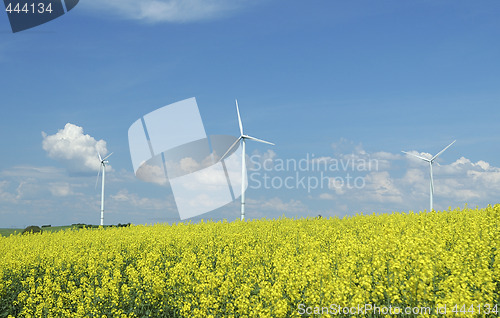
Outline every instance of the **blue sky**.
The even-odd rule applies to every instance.
[[[378,169],[350,172],[365,183],[358,190],[332,186],[311,190],[250,188],[247,192],[247,218],[353,215],[358,212],[420,211],[429,207],[428,166],[403,155],[400,150],[434,154],[454,140],[458,141],[441,156],[435,170],[435,208],[497,204],[500,191],[500,90],[500,20],[499,1],[342,1],[210,0],[111,1],[83,0],[75,9],[58,19],[29,30],[12,34],[6,14],[0,14],[0,85],[2,114],[0,118],[0,227],[99,222],[100,192],[94,188],[98,164],[83,165],[96,141],[104,141],[107,152],[113,152],[106,191],[106,223],[150,223],[179,221],[172,192],[167,189],[138,180],[134,177],[126,131],[135,120],[157,108],[195,96],[208,134],[239,134],[233,99],[238,98],[246,133],[277,143],[275,147],[248,143],[248,153],[278,165],[280,160],[299,160],[307,156],[345,163],[349,160],[379,160]],[[44,137],[70,132],[62,129],[70,122],[75,141],[68,144],[68,159],[51,144],[43,145]],[[239,218],[239,201],[199,217],[232,220]],[[267,175],[279,181],[298,172],[270,170]],[[326,177],[346,179],[349,171],[325,171]],[[300,172],[300,177],[317,178],[317,172]]]

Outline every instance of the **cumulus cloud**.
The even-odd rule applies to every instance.
[[[363,149],[362,145],[343,139],[331,145],[335,156],[319,158],[323,160],[330,161],[340,158],[345,161],[352,158],[356,160],[369,158],[378,160],[378,169],[370,169],[364,173],[357,174],[364,180],[364,186],[349,188],[339,183],[330,182],[329,191],[314,197],[320,200],[327,200],[334,201],[337,207],[345,203],[351,208],[355,207],[394,210],[424,209],[428,208],[429,195],[429,164],[412,156],[384,151],[372,152]],[[500,169],[483,160],[474,162],[465,157],[455,158],[450,162],[450,154],[446,154],[443,158],[439,157],[440,164],[433,165],[434,185],[434,201],[436,209],[442,209],[451,206],[462,206],[467,203],[471,205],[484,205],[497,202],[498,192],[500,185]],[[432,158],[431,154],[423,152],[411,151],[410,153],[426,158]]]
[[[181,159],[180,164],[180,168],[183,172],[187,173],[191,173],[196,171],[199,170],[201,165],[194,159],[190,157],[186,157],[186,158]]]
[[[97,151],[104,157],[108,152],[105,140],[101,140],[97,141],[94,137],[84,133],[83,128],[68,122],[63,129],[52,135],[42,132],[43,141],[42,146],[50,158],[57,160],[67,168],[69,172],[76,173],[82,173],[94,171],[97,172],[100,166],[100,163],[97,156]],[[110,164],[106,168],[111,169]]]
[[[417,184],[422,182],[425,178],[424,173],[422,169],[411,168],[407,170],[404,177],[403,178],[404,181],[409,184]]]
[[[342,137],[338,141],[331,144],[332,149],[333,149],[335,154],[345,154],[349,153],[359,155],[365,155],[366,153],[361,143],[355,144],[354,141],[350,140],[347,139]]]
[[[251,156],[247,158],[247,165],[249,168],[249,170],[258,170],[262,168],[269,169],[273,169],[275,163],[274,160],[277,159],[277,153],[270,149],[268,149],[263,153],[262,153],[258,150],[253,151]]]
[[[330,193],[323,193],[319,195],[319,199],[324,200],[333,200],[336,198]]]
[[[344,181],[340,179],[336,178],[329,178],[329,184],[328,186],[329,188],[334,190],[337,195],[342,195],[346,193],[346,189],[344,186]],[[326,198],[324,197],[324,195],[322,199]]]
[[[254,0],[156,0],[143,0],[139,1],[133,0],[109,0],[105,1],[95,0],[82,1],[82,5],[90,9],[102,12],[110,12],[118,15],[126,19],[137,20],[153,23],[165,22],[178,23],[208,20],[225,16],[260,1]]]
[[[442,173],[450,174],[463,173],[467,173],[471,171],[478,172],[500,172],[500,169],[492,166],[486,162],[481,160],[475,163],[464,157],[462,157],[448,165],[442,166],[439,168],[444,172]]]
[[[395,154],[388,152],[383,151],[379,151],[372,154],[373,157],[378,159],[393,160],[398,160],[402,158],[403,157],[399,154]]]
[[[9,182],[4,180],[5,181],[0,181],[0,203],[6,202],[11,203],[16,203],[18,198],[17,197],[14,193],[10,192],[9,189],[10,184]]]
[[[299,200],[291,199],[288,201],[284,201],[277,197],[276,197],[260,202],[253,200],[246,201],[249,203],[256,205],[260,208],[264,210],[269,210],[276,211],[284,213],[297,212],[303,212],[307,211],[307,207]]]
[[[40,167],[23,165],[0,169],[0,214],[4,218],[6,226],[11,225],[18,227],[24,227],[31,224],[56,224],[61,225],[75,223],[90,223],[94,224],[99,222],[100,200],[100,186],[95,190],[95,174],[90,177],[77,175],[69,178],[65,168],[57,167]],[[116,222],[116,218],[128,222],[135,219],[138,223],[151,222],[154,217],[165,214],[166,209],[172,215],[175,211],[174,200],[168,194],[156,196],[146,189],[142,194],[131,193],[126,190],[115,191],[115,186],[120,185],[120,189],[131,187],[138,182],[133,173],[129,171],[121,170],[109,175],[106,193],[106,213],[114,213]],[[144,185],[140,184],[141,189]]]
[[[414,151],[410,151],[406,152],[409,153],[405,155],[411,164],[415,165],[416,164],[417,165],[425,163],[426,162],[421,159],[414,156],[419,156],[423,158],[430,159],[428,160],[432,159],[433,155],[429,153],[424,152],[420,152],[416,151],[412,150]]]
[[[117,193],[109,195],[115,205],[116,208],[124,204],[137,208],[151,210],[162,210],[173,207],[169,200],[165,199],[144,197],[137,194],[129,192],[127,189],[120,189]],[[120,205],[116,205],[119,203]]]
[[[76,194],[73,191],[71,184],[70,184],[66,182],[54,182],[49,184],[49,190],[53,196],[60,197],[64,197]]]
[[[58,197],[67,197],[76,195],[80,196],[82,194],[74,190],[85,186],[81,183],[71,183],[64,181],[67,177],[64,172],[64,169],[52,167],[20,166],[15,166],[0,172],[0,177],[5,178],[0,184],[0,202],[15,202],[12,200],[37,200],[46,199],[51,196]]]
[[[410,210],[427,209],[429,200],[429,164],[417,158],[397,152],[379,151],[371,152],[363,148],[362,144],[353,142],[346,139],[342,139],[332,145],[333,154],[328,154],[316,157],[307,157],[308,163],[320,168],[312,170],[300,171],[300,177],[311,177],[321,178],[318,172],[323,172],[325,177],[329,177],[328,190],[323,186],[312,190],[318,192],[310,197],[317,201],[333,201],[337,208],[343,205],[347,205],[351,208],[393,210]],[[474,205],[484,205],[496,202],[500,185],[500,169],[483,160],[474,162],[465,157],[454,158],[451,153],[447,153],[438,158],[440,164],[433,165],[434,185],[434,198],[435,208],[442,209],[450,206],[462,206],[467,203]],[[276,176],[283,178],[297,171],[286,169]],[[433,158],[430,153],[411,151],[411,153],[425,158]],[[287,160],[271,156],[275,169],[278,162]],[[277,200],[273,206],[281,206]]]
[[[63,169],[52,167],[47,167],[49,166],[42,167],[23,165],[15,166],[0,172],[0,176],[6,178],[27,179],[46,180],[50,180],[64,177],[64,173]]]
[[[162,165],[154,164],[144,164],[137,170],[136,174],[137,178],[144,181],[154,183],[158,185],[164,185],[168,184],[168,180],[165,175],[165,171]]]
[[[324,157],[323,160],[329,159],[332,160],[339,160],[345,163],[357,163],[357,165],[364,162],[366,164],[370,166],[370,170],[386,170],[391,168],[391,165],[394,160],[398,160],[403,157],[399,154],[395,154],[383,151],[371,153],[365,150],[361,143],[356,144],[342,137],[339,141],[331,144],[335,157]]]
[[[382,171],[380,172],[372,172],[365,177],[366,187],[366,191],[370,199],[380,202],[402,202],[403,200],[402,194],[399,188],[395,184],[388,171]]]
[[[461,157],[449,164],[433,165],[433,171],[435,186],[435,195],[461,201],[480,200],[489,200],[495,196],[494,190],[500,186],[500,168],[493,166],[482,160],[474,162],[464,157]],[[411,185],[413,194],[420,193],[426,193],[428,196],[429,188],[429,169],[428,164],[423,163],[417,169],[418,157],[415,161],[409,157],[410,166],[402,180],[403,184]],[[422,153],[421,156],[430,157],[430,154]]]

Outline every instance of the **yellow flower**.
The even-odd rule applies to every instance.
[[[135,317],[173,315],[189,317],[300,317],[299,305],[315,310],[349,309],[362,305],[410,307],[447,307],[449,312],[457,304],[466,305],[467,309],[488,304],[492,307],[499,298],[500,262],[500,204],[482,209],[458,209],[440,212],[359,215],[344,218],[255,220],[251,221],[182,223],[172,225],[134,226],[127,228],[86,229],[27,236],[15,235],[0,239],[0,308],[8,308],[7,317]],[[463,317],[474,317],[474,313],[466,312]],[[317,316],[333,316],[321,311]]]

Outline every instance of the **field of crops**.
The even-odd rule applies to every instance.
[[[126,228],[69,230],[60,232],[0,237],[0,317],[190,317],[340,317],[347,307],[372,306],[382,308],[422,308],[426,305],[434,311],[446,307],[449,317],[456,310],[461,317],[483,316],[494,317],[500,298],[500,205],[483,209],[459,209],[451,211],[426,213],[400,213],[377,215],[361,215],[348,218],[288,219],[169,225],[137,226]],[[359,314],[369,316],[383,316],[383,309]],[[418,316],[404,314],[397,317]]]

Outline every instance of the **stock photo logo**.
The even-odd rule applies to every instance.
[[[14,33],[30,29],[55,19],[60,17],[74,8],[78,4],[79,0],[4,0],[5,10],[8,16],[12,31]]]
[[[163,186],[170,185],[181,220],[191,218],[209,212],[232,202],[244,192],[248,186],[247,177],[242,188],[242,147],[233,148],[221,161],[222,156],[234,144],[237,138],[229,135],[215,135],[207,136],[195,97],[162,107],[149,113],[134,122],[129,128],[128,135],[130,153],[135,176],[141,180]]]

